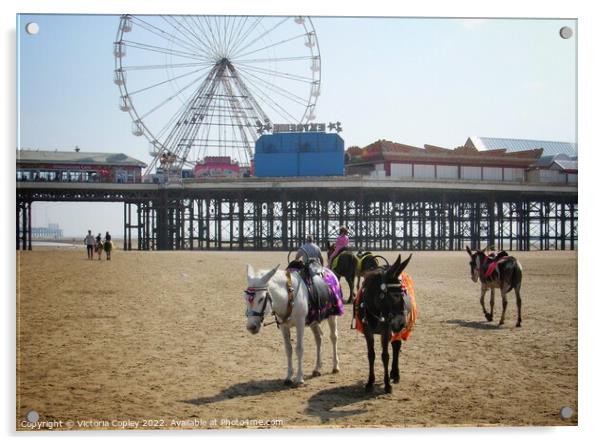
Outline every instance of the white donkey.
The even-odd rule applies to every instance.
[[[296,333],[297,374],[295,378],[295,384],[301,384],[305,381],[302,368],[304,348],[303,344],[305,324],[308,311],[308,289],[297,272],[293,271],[288,274],[278,269],[279,265],[269,271],[260,271],[257,275],[251,265],[247,265],[247,279],[248,287],[245,291],[245,300],[247,304],[247,330],[253,334],[257,334],[260,330],[265,317],[274,314],[278,323],[283,337],[288,367],[284,385],[292,385],[293,366],[292,361],[291,328],[295,327]],[[328,321],[333,351],[333,373],[339,373],[339,362],[337,348],[337,340],[338,334],[336,316],[329,316]],[[315,337],[317,353],[316,366],[311,376],[321,376],[321,352],[322,332],[318,322],[309,325]]]

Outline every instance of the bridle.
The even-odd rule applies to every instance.
[[[287,306],[287,312],[280,322],[277,315],[274,311],[272,305],[273,304],[271,296],[269,292],[268,286],[258,287],[249,287],[244,291],[247,296],[247,301],[252,304],[255,297],[255,293],[259,291],[266,291],[265,299],[260,312],[255,311],[248,309],[246,315],[258,317],[260,318],[260,322],[264,327],[275,323],[278,327],[290,318],[294,305],[294,289],[292,283],[290,272],[287,269],[286,273],[287,281],[287,293],[288,297]],[[264,323],[265,313],[268,301],[270,302],[270,307],[272,307],[272,315],[274,315],[274,321],[268,323]]]
[[[403,287],[401,283],[385,283],[385,274],[383,270],[380,274],[382,278],[382,282],[380,286],[380,291],[377,297],[381,302],[389,295],[389,289],[400,289],[400,298],[403,307]],[[370,315],[376,319],[381,322],[385,322],[386,320],[382,312],[378,314],[372,313],[368,308],[366,304],[365,307],[366,315]],[[389,320],[393,318],[393,313],[387,313]],[[365,300],[365,292],[361,292],[363,293]]]
[[[247,301],[252,304],[255,297],[256,292],[261,291],[265,291],[266,293],[264,301],[260,312],[254,311],[250,309],[247,310],[247,316],[253,316],[260,317],[261,323],[263,323],[265,316],[265,311],[269,300],[271,307],[272,303],[272,299],[267,286],[263,287],[248,287],[244,292],[247,297]]]
[[[483,264],[482,258],[477,251],[473,254],[475,255],[471,255],[470,268],[471,266],[471,276],[474,276],[475,273],[480,275]]]

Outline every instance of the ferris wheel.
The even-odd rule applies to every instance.
[[[133,135],[147,137],[153,159],[148,168],[148,174],[158,167],[174,172],[196,164],[207,156],[228,156],[243,166],[248,166],[253,156],[255,142],[260,132],[272,128],[273,122],[294,123],[308,123],[316,118],[315,110],[317,99],[320,94],[321,61],[316,32],[309,17],[217,16],[150,16],[122,15],[114,44],[115,69],[114,80],[120,91],[119,108],[131,116]]]

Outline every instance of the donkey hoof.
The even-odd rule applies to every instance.
[[[365,386],[365,391],[366,393],[370,393],[374,392],[374,384],[372,383],[367,383]]]
[[[385,393],[390,394],[392,393],[392,386],[390,385],[386,385],[385,388]]]
[[[333,368],[332,373],[335,374],[339,373],[341,371],[337,368]]]
[[[487,314],[485,314],[485,316],[487,320],[487,321],[491,322],[493,319],[493,315]]]
[[[316,370],[315,369],[312,373],[312,377],[317,377],[321,376],[321,375],[320,371]]]
[[[400,377],[398,376],[391,376],[391,379],[392,383],[396,384],[399,383],[400,379]]]
[[[502,320],[500,320],[499,325],[500,326],[504,325],[504,321]]]
[[[287,386],[292,386],[293,382],[291,379],[287,379],[284,381],[284,385]]]
[[[521,321],[519,321],[516,323],[516,327],[521,327]]]

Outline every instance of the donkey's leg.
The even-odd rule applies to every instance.
[[[500,320],[499,325],[503,325],[505,320],[505,315],[508,302],[507,299],[507,293],[502,289],[501,288],[502,302],[502,315]]]
[[[401,347],[401,340],[397,340],[392,342],[392,348],[393,352],[392,359],[392,366],[390,376],[393,383],[399,383],[400,379],[399,364],[399,355]]]
[[[368,358],[369,364],[369,376],[368,381],[365,386],[366,392],[372,392],[374,389],[374,380],[375,382],[374,367],[375,356],[374,345],[374,337],[372,331],[369,332],[369,328],[366,326],[363,328],[365,329],[364,333],[367,345]]]
[[[392,387],[390,381],[389,371],[388,367],[389,361],[389,357],[388,346],[390,342],[391,335],[390,328],[384,330],[385,331],[381,337],[381,343],[382,351],[381,356],[383,364],[384,372],[384,377],[385,393],[392,393]]]
[[[292,349],[290,333],[290,327],[285,325],[281,325],[280,328],[283,337],[286,356],[287,356],[287,374],[286,378],[284,382],[285,385],[292,385],[293,366],[292,365]]]
[[[520,297],[520,286],[519,286],[514,289],[514,293],[516,294],[516,307],[518,311],[518,319],[516,322],[516,327],[519,329],[523,320],[522,315],[521,305],[522,307],[522,301]]]
[[[316,346],[317,357],[316,358],[316,364],[312,374],[313,378],[321,375],[322,360],[321,359],[321,350],[322,336],[323,334],[321,329],[319,323],[315,323],[311,325],[311,329],[314,335]]]
[[[333,368],[332,373],[339,373],[339,368],[338,345],[337,346],[338,337],[337,316],[332,316],[327,319],[330,331],[330,339],[332,344],[333,352]]]
[[[487,291],[487,290],[483,285],[481,288],[481,292],[480,303],[482,307],[484,313],[487,320],[488,321],[492,321],[492,315],[490,315],[487,311],[485,307],[484,300],[485,295]]]
[[[495,302],[494,299],[495,293],[495,289],[493,288],[491,288],[490,297],[490,311],[491,319],[493,319],[494,310],[494,306]]]
[[[304,337],[304,323],[296,323],[296,342],[296,350],[298,366],[297,367],[297,374],[295,380],[295,384],[300,384],[304,383],[303,369]]]
[[[350,275],[352,276],[346,276],[345,278],[349,286],[350,293],[347,302],[347,304],[353,303],[354,297],[354,283],[355,279],[354,275]]]

